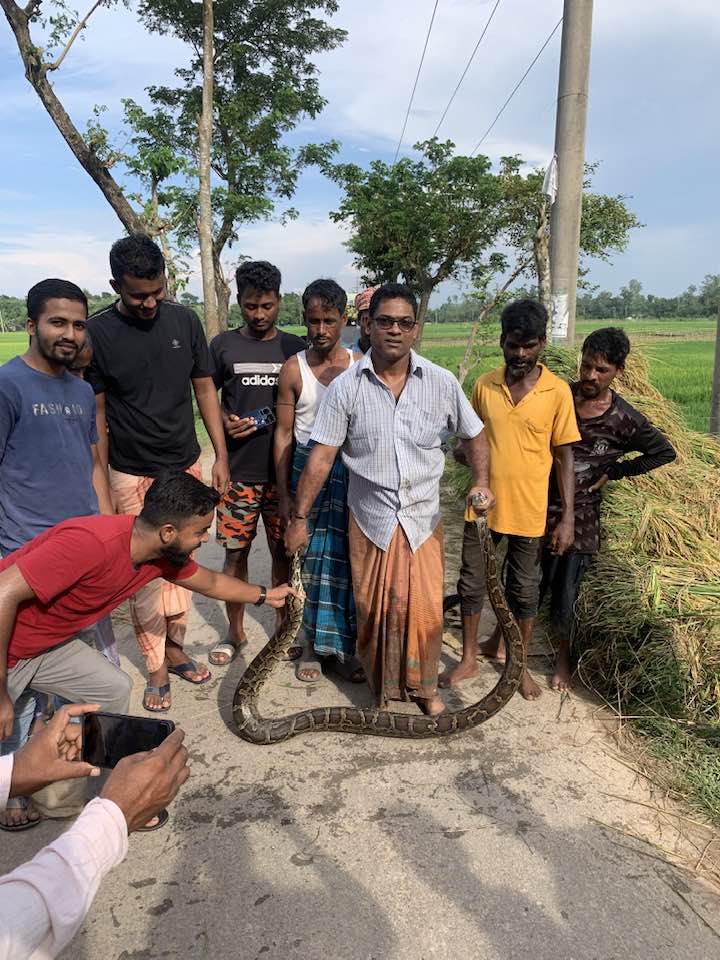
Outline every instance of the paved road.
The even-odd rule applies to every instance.
[[[517,698],[494,721],[455,739],[421,743],[336,735],[310,735],[270,748],[253,747],[232,733],[229,706],[245,661],[239,660],[200,689],[175,681],[172,718],[187,730],[194,770],[163,832],[131,837],[129,857],[103,884],[80,935],[62,956],[76,960],[139,960],[211,957],[257,960],[446,960],[649,960],[707,960],[720,950],[720,897],[670,858],[697,859],[700,841],[685,840],[673,825],[687,826],[672,813],[657,814],[657,801],[618,753],[595,704],[577,695],[563,705],[548,691],[536,705]],[[325,681],[313,688],[297,683],[289,665],[276,675],[262,706],[279,714],[306,704],[368,701],[364,692]],[[201,655],[225,628],[224,614],[219,604],[201,599],[192,613],[191,651]],[[56,820],[24,834],[3,837],[0,864],[5,870],[29,856],[63,828]],[[138,713],[142,688],[140,661],[128,624],[117,621],[125,667],[136,679],[133,707]],[[251,611],[251,653],[263,645],[270,623],[271,611]],[[267,551],[257,548],[251,562],[251,579],[267,580]],[[494,669],[486,664],[475,687],[462,692],[467,701],[494,680]],[[204,562],[218,564],[218,548],[204,547]]]

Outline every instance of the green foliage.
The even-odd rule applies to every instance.
[[[427,296],[441,282],[472,272],[480,279],[501,269],[505,262],[502,256],[491,252],[499,237],[504,221],[503,195],[496,177],[490,172],[490,162],[487,157],[453,156],[454,143],[433,138],[414,147],[422,154],[418,161],[407,157],[392,165],[374,160],[367,171],[354,164],[323,164],[323,171],[344,190],[340,208],[330,215],[334,221],[349,223],[352,233],[348,245],[367,283],[394,281],[401,277],[410,287]]]
[[[710,274],[705,276],[699,287],[691,285],[682,293],[674,297],[661,297],[651,294],[643,295],[641,283],[637,280],[632,280],[615,295],[608,291],[587,293],[577,298],[577,311],[579,316],[591,316],[600,319],[619,319],[631,317],[682,318],[709,317],[715,315],[720,307],[720,274]]]

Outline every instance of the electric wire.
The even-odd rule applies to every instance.
[[[506,108],[540,57],[563,22],[562,16],[544,42],[540,49],[511,93],[492,122],[471,152],[470,156],[474,156],[491,131]]]
[[[475,46],[457,84],[448,102],[432,135],[433,137],[437,136],[439,130],[461,86],[492,20],[496,11],[500,4],[501,0],[496,0],[495,4]]]
[[[404,121],[398,142],[393,162],[395,164],[398,158],[413,102],[428,46],[437,10],[439,4],[439,0],[435,0],[434,6],[423,49],[407,109]]]

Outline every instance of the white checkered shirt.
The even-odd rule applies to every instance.
[[[440,519],[439,488],[445,461],[441,443],[450,434],[466,439],[477,436],[484,427],[465,396],[457,380],[450,372],[411,352],[409,376],[397,403],[389,387],[375,374],[371,351],[331,383],[320,406],[311,439],[321,444],[342,447],[342,458],[350,473],[348,505],[363,533],[382,550],[387,550],[398,523],[402,526],[414,553],[429,537]]]

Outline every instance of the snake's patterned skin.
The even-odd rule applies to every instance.
[[[505,643],[506,659],[504,670],[496,686],[478,702],[457,711],[446,711],[434,717],[351,706],[317,707],[276,719],[263,718],[258,712],[257,703],[261,689],[274,668],[295,640],[302,622],[304,602],[299,554],[292,558],[290,585],[302,596],[289,598],[286,627],[267,643],[248,666],[236,689],[233,702],[233,714],[239,736],[247,741],[258,744],[277,743],[302,733],[317,731],[327,731],[402,738],[432,738],[461,732],[485,722],[504,707],[518,689],[525,665],[525,656],[519,628],[509,608],[497,571],[494,546],[484,516],[479,514],[476,524],[484,555],[488,596],[501,628]]]

